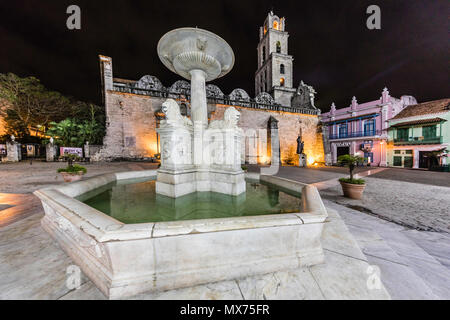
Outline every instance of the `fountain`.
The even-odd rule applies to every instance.
[[[196,28],[179,28],[166,33],[160,40],[157,47],[158,55],[165,66],[170,70],[191,81],[191,121],[181,116],[178,105],[174,99],[168,99],[163,105],[162,110],[166,117],[157,130],[161,138],[161,166],[158,172],[156,187],[156,192],[173,198],[199,191],[210,191],[233,195],[238,195],[245,192],[245,177],[240,165],[242,132],[237,125],[239,118],[239,113],[233,106],[227,110],[224,116],[224,120],[214,121],[208,126],[208,120],[205,81],[211,81],[228,73],[234,65],[234,55],[232,50],[225,40],[208,31]]]
[[[110,298],[120,298],[148,291],[162,291],[239,278],[322,263],[324,259],[320,238],[327,213],[316,187],[274,176],[252,174],[253,181],[247,180],[240,166],[241,132],[238,126],[239,112],[233,107],[227,107],[223,120],[216,120],[208,124],[205,93],[205,82],[224,75],[231,70],[234,62],[233,51],[223,39],[207,31],[195,28],[180,28],[172,31],[163,36],[158,45],[158,52],[163,63],[171,70],[190,80],[192,84],[191,102],[192,120],[182,116],[176,100],[168,99],[162,104],[162,112],[166,115],[158,130],[161,137],[161,166],[158,170],[132,171],[101,175],[85,180],[39,190],[34,193],[41,200],[45,214],[40,224],[106,296]]]

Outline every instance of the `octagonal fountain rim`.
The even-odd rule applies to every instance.
[[[301,187],[302,207],[302,212],[235,217],[216,218],[126,224],[76,199],[77,196],[116,181],[143,178],[156,178],[157,170],[145,170],[141,171],[133,171],[105,174],[80,181],[70,183],[66,185],[46,188],[33,192],[41,200],[44,207],[49,206],[60,213],[68,221],[59,220],[63,229],[66,222],[71,223],[99,242],[145,239],[201,233],[236,230],[307,224],[312,223],[322,223],[328,216],[317,189],[313,186],[278,177],[251,174],[249,178],[253,180],[258,179],[279,187],[297,192]]]
[[[228,42],[218,35],[207,30],[195,27],[183,27],[174,29],[164,34],[158,42],[157,47],[158,56],[163,64],[170,70],[175,73],[180,74],[174,67],[173,62],[177,56],[183,53],[194,52],[198,52],[205,53],[205,56],[214,58],[214,59],[218,60],[221,69],[219,74],[213,78],[207,78],[206,81],[210,81],[222,77],[232,70],[235,62],[235,56],[231,47]],[[180,45],[175,48],[173,44],[171,45],[166,44],[175,37],[188,32],[196,33],[206,37],[206,40],[211,39],[215,40],[215,46],[211,53],[211,46],[206,45],[206,49],[202,49],[198,48],[198,43],[195,43],[195,48],[193,41],[189,41],[184,38],[185,43],[190,42],[188,46],[191,50],[186,51],[184,46]],[[189,73],[183,73],[182,76],[190,81],[190,77]],[[184,41],[176,39],[175,43],[179,43]],[[223,48],[219,50],[220,46]],[[223,61],[225,60],[232,60],[230,61]],[[182,48],[185,50],[180,50]]]

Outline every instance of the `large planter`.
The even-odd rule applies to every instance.
[[[65,182],[71,182],[81,180],[83,173],[84,175],[83,171],[80,171],[76,172],[60,172]]]
[[[353,184],[340,181],[345,198],[346,197],[353,199],[361,199],[362,197],[363,192],[366,186],[366,184]]]

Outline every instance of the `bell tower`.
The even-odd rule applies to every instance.
[[[255,76],[255,91],[256,95],[265,92],[271,94],[276,102],[284,106],[290,106],[292,97],[296,90],[293,87],[293,57],[288,54],[288,39],[289,35],[285,28],[285,18],[280,18],[271,11],[268,15],[263,25],[259,31],[259,43],[257,47],[258,61],[258,67]]]

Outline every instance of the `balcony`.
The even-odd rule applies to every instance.
[[[394,141],[394,145],[412,145],[433,144],[442,144],[443,142],[443,138],[442,136],[439,136],[435,137],[419,137],[399,138],[395,138]]]
[[[368,131],[357,131],[344,133],[336,134],[330,134],[329,137],[330,140],[337,139],[345,139],[352,138],[367,137],[378,136],[381,134],[381,130],[372,130]]]

